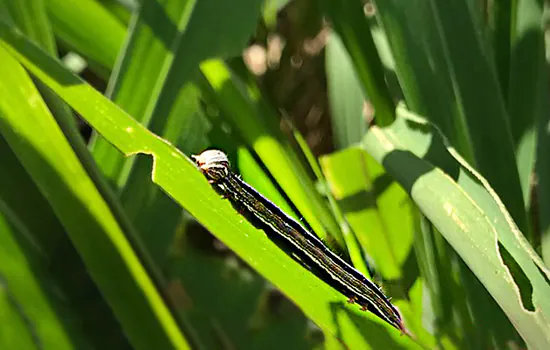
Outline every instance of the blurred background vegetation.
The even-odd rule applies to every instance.
[[[541,0],[345,0],[0,0],[0,348],[5,349],[437,349],[550,349],[550,219],[550,119],[548,99],[547,3]],[[246,221],[212,190],[188,157],[209,147],[228,152],[235,172],[287,212],[305,224],[333,250],[379,284],[401,312],[411,335],[403,335],[368,312],[363,312],[295,262]]]

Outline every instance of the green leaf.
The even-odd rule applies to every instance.
[[[403,277],[403,270],[405,262],[412,250],[414,223],[411,207],[407,195],[399,185],[394,182],[372,158],[357,148],[351,148],[321,158],[321,165],[332,192],[337,200],[347,220],[355,232],[365,251],[374,261],[378,271],[385,280],[396,280]],[[394,220],[397,216],[401,220]]]
[[[115,64],[117,57],[119,51],[127,29],[104,7],[98,1],[90,0],[40,0],[45,2],[55,35],[67,47],[77,52],[91,62],[99,65],[105,70],[111,70]]]
[[[535,168],[535,173],[538,180],[538,185],[536,189],[538,204],[538,219],[540,227],[542,256],[546,264],[550,264],[550,216],[543,214],[550,212],[550,162],[546,157],[548,149],[550,149],[550,112],[538,120],[537,151],[537,160]],[[546,99],[546,108],[550,107]]]
[[[508,106],[509,118],[516,154],[516,160],[524,202],[528,210],[531,205],[531,182],[536,156],[537,130],[537,121],[542,118],[550,112],[546,102],[548,94],[548,74],[540,74],[546,71],[544,44],[544,34],[542,24],[543,5],[540,1],[532,0],[518,1],[516,24],[516,31],[512,45],[509,85]]]
[[[100,3],[114,15],[116,16],[121,23],[127,26],[130,21],[131,16],[138,4],[137,2],[133,2],[114,0],[99,0]]]
[[[332,33],[329,38],[326,49],[326,63],[327,85],[332,120],[332,124],[335,142],[335,146],[340,149],[360,142],[367,128],[367,122],[363,112],[363,107],[365,99],[364,94],[349,56],[346,51],[341,40],[336,33]]]
[[[395,106],[385,81],[383,67],[371,33],[370,28],[364,13],[362,1],[352,0],[343,2],[336,0],[323,0],[322,2],[326,14],[330,19],[335,30],[339,35],[349,54],[355,66],[355,69],[364,91],[372,102],[376,111],[376,119],[379,125],[389,125],[395,118],[394,112]]]
[[[8,11],[2,14],[10,17],[10,23],[13,19],[13,25],[17,27],[37,44],[52,56],[57,57],[57,50],[51,26],[48,20],[45,4],[43,0],[24,0],[21,2],[5,2]],[[58,97],[45,87],[38,83],[37,86],[52,113],[77,150],[77,152],[81,152],[82,148],[82,141],[79,148],[78,144],[80,137],[76,131],[76,127],[73,116],[70,110]],[[4,0],[0,1],[4,4]]]
[[[52,29],[49,20],[47,16],[45,4],[44,0],[23,0],[19,2],[8,1],[2,0],[6,7],[9,13],[9,15],[17,26],[21,28],[29,38],[42,47],[49,53],[54,54],[57,49],[53,35]]]
[[[34,335],[28,324],[25,323],[25,319],[13,298],[9,293],[9,289],[7,289],[3,280],[0,284],[0,320],[5,323],[9,322],[10,326],[8,327],[3,327],[0,331],[0,344],[12,348],[37,349],[39,345],[33,338]]]
[[[102,197],[44,104],[34,85],[23,69],[6,50],[3,45],[0,54],[3,64],[1,68],[3,77],[0,88],[4,97],[0,103],[0,130],[23,165],[48,199],[84,260],[88,268],[115,312],[132,342],[137,348],[166,347],[188,347],[186,342],[144,267],[141,263],[106,202]],[[3,38],[11,30],[2,22],[0,31]]]
[[[480,8],[473,2],[453,2],[415,3],[391,0],[377,2],[377,13],[387,34],[396,60],[397,74],[402,86],[407,104],[411,110],[425,116],[439,127],[455,148],[488,180],[499,195],[522,231],[533,241],[526,214],[516,162],[514,156],[514,147],[508,122],[506,106],[497,80],[495,65],[484,32]]]
[[[438,132],[428,123],[400,108],[401,116],[391,128],[383,129],[372,127],[364,139],[364,147],[398,181],[404,186],[420,209],[441,233],[483,284],[500,306],[529,346],[544,348],[550,343],[548,332],[550,309],[550,286],[547,281],[550,274],[545,266],[525,239],[506,210],[502,202],[485,179],[465,162],[454,149],[446,145]]]
[[[429,320],[427,324],[432,325],[433,329],[432,333],[436,336],[439,342],[446,340],[453,343],[453,347],[459,348],[464,344],[471,345],[471,334],[468,325],[472,323],[470,317],[465,318],[462,312],[465,301],[463,296],[464,292],[456,280],[456,270],[452,267],[456,265],[456,254],[440,234],[425,217],[419,214],[418,223],[415,239],[415,252],[424,284],[429,296],[429,300],[423,304],[425,314]]]
[[[32,252],[40,251],[40,259],[37,264],[32,266],[35,273],[46,271],[47,277],[40,279],[44,282],[42,290],[45,294],[55,288],[51,303],[60,315],[64,312],[56,301],[59,295],[63,295],[64,302],[70,310],[70,314],[64,319],[69,321],[69,325],[78,324],[89,342],[95,348],[104,348],[110,346],[124,348],[128,346],[128,341],[124,336],[121,329],[112,312],[88,274],[81,260],[51,208],[4,140],[0,136],[0,149],[2,169],[0,173],[0,200],[3,204],[2,212],[14,222],[20,224],[21,228],[17,237],[23,247],[27,241],[36,249],[30,249],[29,259],[34,261]],[[84,337],[71,331],[71,338],[78,340]],[[86,291],[86,298],[82,298],[82,291]],[[95,337],[94,334],[102,334],[102,337]],[[22,284],[24,279],[18,279]]]
[[[47,263],[44,253],[35,242],[29,240],[32,236],[26,231],[23,223],[19,221],[13,212],[9,211],[5,203],[0,200],[0,292],[3,305],[0,309],[4,310],[0,315],[5,330],[0,332],[0,343],[3,347],[33,349],[47,348],[72,349],[77,346],[73,341],[62,317],[60,300],[51,300],[44,287],[51,282],[46,279],[40,280],[36,273],[41,270],[40,266]]]

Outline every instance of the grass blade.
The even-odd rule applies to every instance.
[[[49,198],[54,209],[64,225],[95,279],[118,316],[134,346],[138,348],[149,348],[158,346],[187,348],[187,344],[170,313],[107,205],[90,179],[43,103],[31,80],[23,69],[3,47],[0,51],[3,63],[3,78],[1,87],[4,98],[0,108],[2,115],[0,127],[9,144],[38,185],[41,191]],[[2,22],[2,36],[9,31]],[[28,96],[33,96],[33,104],[29,103]],[[15,92],[10,86],[20,86]],[[56,152],[48,152],[53,148]],[[22,114],[28,118],[21,118]],[[73,181],[78,177],[80,181]]]
[[[548,327],[547,316],[550,311],[547,295],[550,291],[547,279],[549,274],[542,261],[525,240],[496,195],[485,180],[471,168],[450,148],[446,149],[443,143],[425,122],[401,110],[406,117],[387,131],[373,127],[364,140],[364,146],[409,192],[419,207],[477,276],[510,319],[529,346],[545,347],[550,341],[544,329]],[[428,147],[439,151],[427,155]],[[403,167],[410,170],[405,174]],[[469,232],[476,232],[475,238]]]

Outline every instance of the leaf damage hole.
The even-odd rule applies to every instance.
[[[529,279],[520,266],[504,246],[498,241],[498,246],[500,255],[503,261],[511,275],[517,287],[520,292],[520,296],[523,307],[530,311],[534,313],[535,309],[532,298],[533,292],[533,287]]]

